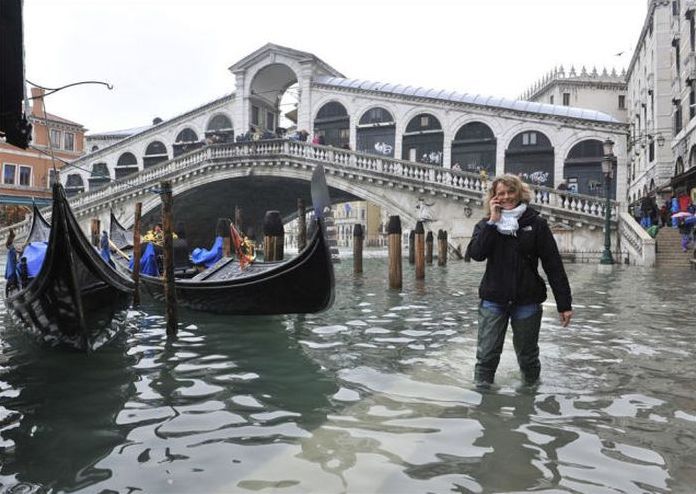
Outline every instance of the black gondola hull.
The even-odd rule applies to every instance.
[[[52,346],[64,346],[83,351],[96,349],[110,339],[124,325],[134,288],[132,281],[107,264],[85,238],[68,205],[62,185],[56,184],[53,191],[54,200],[49,240],[45,258],[37,276],[22,287],[8,290],[5,299],[6,305],[13,319],[32,335]]]
[[[229,279],[190,280],[176,279],[175,286],[178,305],[195,310],[230,315],[270,315],[300,313],[314,313],[322,311],[330,307],[334,299],[334,273],[329,251],[321,224],[308,246],[294,258],[283,262],[255,265],[250,269],[248,274],[238,273]],[[164,301],[164,286],[162,278],[141,275],[141,280],[152,297],[159,301]]]

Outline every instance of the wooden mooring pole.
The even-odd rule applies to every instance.
[[[267,211],[264,218],[264,261],[278,261],[283,260],[284,252],[284,229],[279,211]]]
[[[445,266],[447,263],[447,257],[448,253],[447,244],[447,232],[443,230],[438,230],[438,266]]]
[[[353,247],[354,269],[354,274],[359,274],[363,272],[363,249],[364,233],[363,228],[361,224],[356,224],[353,228]]]
[[[425,261],[427,265],[432,265],[433,261],[433,246],[434,240],[432,231],[428,231],[425,242],[426,247],[425,256]]]
[[[421,280],[425,278],[425,233],[422,221],[418,221],[416,224],[415,233],[415,276],[417,280]]]
[[[168,336],[176,336],[178,324],[176,295],[175,288],[173,249],[172,226],[172,185],[170,181],[162,181],[161,186],[162,214],[163,236],[164,291],[166,308],[167,323],[166,332]]]
[[[91,221],[91,243],[95,246],[99,246],[100,242],[100,220],[97,218],[93,218]]]
[[[402,289],[402,257],[401,238],[402,232],[400,218],[399,216],[390,216],[387,229],[388,237],[389,274],[389,288],[394,289]]]
[[[412,230],[409,232],[408,249],[408,260],[409,264],[414,264],[415,262],[415,232],[416,231]]]
[[[306,217],[305,210],[306,208],[304,199],[298,198],[297,203],[297,211],[298,219],[297,224],[298,228],[297,239],[297,246],[299,252],[304,249],[307,243],[307,236]]]
[[[135,286],[133,298],[133,305],[136,306],[140,305],[140,293],[139,286],[140,270],[141,248],[141,238],[140,234],[141,224],[141,219],[142,203],[138,201],[135,205],[133,237],[133,270],[132,275]]]

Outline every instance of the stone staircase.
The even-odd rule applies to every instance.
[[[656,263],[656,267],[670,267],[690,269],[690,260],[694,258],[693,244],[687,252],[682,252],[681,243],[681,237],[677,229],[669,227],[665,227],[660,229],[656,238],[657,244]]]

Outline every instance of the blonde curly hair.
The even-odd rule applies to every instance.
[[[522,181],[518,176],[511,174],[505,174],[496,177],[491,181],[490,186],[487,191],[485,200],[483,205],[486,216],[489,217],[491,212],[490,209],[490,201],[495,195],[497,187],[500,183],[504,185],[514,192],[517,192],[520,201],[529,204],[532,199],[532,191],[528,184]]]

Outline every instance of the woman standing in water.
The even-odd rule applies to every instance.
[[[474,376],[477,385],[485,387],[493,383],[503,347],[508,321],[512,325],[514,347],[525,384],[532,385],[538,381],[540,373],[538,338],[542,314],[541,304],[546,298],[546,282],[538,275],[538,263],[540,259],[554,294],[561,325],[567,327],[573,314],[570,287],[555,240],[546,221],[536,211],[528,206],[531,199],[531,189],[516,176],[508,174],[493,179],[484,204],[488,216],[476,225],[467,251],[474,261],[487,261],[486,269],[479,288],[481,302],[479,307],[477,357]]]

